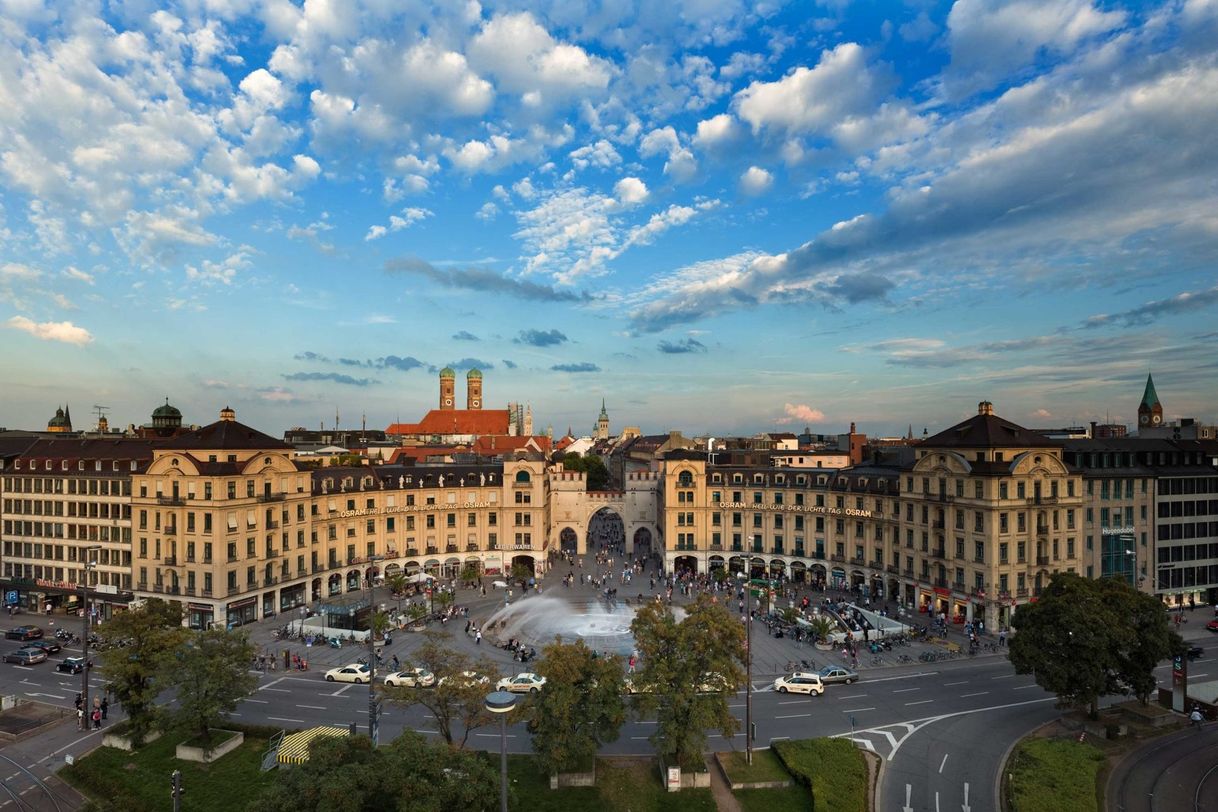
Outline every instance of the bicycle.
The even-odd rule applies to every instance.
[[[902,654],[897,657],[898,663],[905,664],[910,664],[914,662],[913,658],[906,654]]]
[[[882,657],[878,655],[872,657],[870,662],[872,666],[878,666],[883,665],[884,661]]]

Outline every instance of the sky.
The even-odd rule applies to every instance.
[[[1134,4],[1065,0],[851,2],[847,0],[523,0],[429,3],[382,0],[0,1],[0,426],[38,428],[65,402],[78,429],[91,424],[91,406],[108,406],[111,425],[143,424],[167,396],[191,423],[210,423],[229,404],[241,421],[276,435],[289,426],[383,426],[436,408],[438,368],[483,369],[486,407],[530,402],[538,430],[590,432],[604,398],[613,426],[719,434],[801,429],[889,434],[950,426],[990,399],[1000,415],[1033,428],[1133,418],[1149,371],[1169,417],[1218,418],[1218,0]]]

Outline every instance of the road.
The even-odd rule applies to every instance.
[[[1132,753],[1114,769],[1107,788],[1108,809],[1114,812],[1215,812],[1218,808],[1218,724],[1210,723],[1201,731],[1189,728],[1158,739]]]

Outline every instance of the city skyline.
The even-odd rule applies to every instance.
[[[951,426],[988,399],[1004,417],[1031,428],[1111,420],[1132,425],[1147,372],[1153,373],[1167,417],[1217,421],[1213,317],[1218,300],[1218,56],[1218,9],[1212,3],[961,2],[894,5],[695,2],[631,8],[579,3],[470,3],[384,15],[379,6],[208,1],[152,4],[31,3],[7,7],[0,34],[0,330],[5,394],[0,426],[37,429],[65,402],[84,427],[92,404],[110,405],[112,426],[143,423],[167,395],[189,423],[208,424],[223,405],[267,432],[333,421],[381,429],[434,408],[437,368],[484,369],[487,407],[531,402],[539,429],[588,433],[605,398],[614,425],[715,434],[780,430],[892,434]]]

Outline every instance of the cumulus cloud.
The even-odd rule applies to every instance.
[[[649,197],[649,191],[645,183],[637,177],[624,177],[617,182],[614,187],[614,193],[621,205],[626,206],[634,206],[643,202]]]
[[[732,143],[738,138],[739,128],[734,117],[728,113],[721,113],[709,119],[699,121],[696,128],[696,133],[692,139],[695,144],[705,149],[714,149]]]
[[[494,368],[493,363],[476,358],[467,357],[457,361],[452,361],[446,365],[456,370],[485,369],[489,370]]]
[[[544,330],[529,329],[520,331],[518,337],[512,340],[517,343],[538,347],[556,346],[565,343],[569,340],[565,334],[556,329]]]
[[[480,340],[477,336],[465,330],[460,330],[451,337],[455,340],[466,341],[473,341],[475,342]]]
[[[589,294],[559,289],[527,280],[519,280],[504,276],[492,270],[480,268],[438,268],[418,258],[400,258],[387,261],[385,267],[386,272],[413,274],[429,279],[443,287],[489,293],[498,293],[525,300],[548,302],[579,302],[592,301]]]
[[[422,220],[432,216],[433,212],[427,209],[418,207],[409,207],[402,210],[399,215],[390,215],[388,226],[373,225],[365,235],[365,241],[371,241],[382,237],[389,233],[405,229]]]
[[[324,372],[299,372],[282,375],[283,379],[294,381],[305,381],[318,382],[323,381],[359,387],[366,387],[378,384],[378,381],[367,378],[356,378],[342,373]]]
[[[664,154],[667,158],[662,171],[677,181],[685,181],[693,177],[697,171],[697,163],[692,153],[683,146],[675,129],[671,125],[654,129],[642,137],[639,146],[639,155],[645,158]]]
[[[756,166],[750,166],[740,177],[741,190],[750,195],[759,195],[769,189],[773,182],[773,177],[771,173],[763,168]]]
[[[607,140],[602,139],[592,144],[586,145],[571,152],[569,156],[572,164],[578,171],[591,167],[606,169],[622,162],[621,157],[611,143]]]
[[[507,359],[502,359],[502,362],[505,368],[510,369],[515,369],[519,366],[514,362]]]
[[[825,422],[825,414],[820,409],[816,409],[804,404],[785,403],[784,408],[784,416],[774,422],[781,424],[804,423],[804,424]]]
[[[613,73],[612,64],[574,45],[557,41],[528,11],[497,15],[486,21],[468,46],[468,54],[472,64],[481,71],[494,77],[501,91],[519,94],[525,105],[535,107],[552,100],[605,89]]]
[[[1218,285],[1212,288],[1196,291],[1185,291],[1168,298],[1150,301],[1138,306],[1118,313],[1096,315],[1089,318],[1082,324],[1090,329],[1107,326],[1132,326],[1148,324],[1161,318],[1207,309],[1218,304]]]
[[[600,368],[596,364],[589,362],[581,362],[577,363],[571,363],[557,364],[550,367],[552,371],[566,372],[571,373],[590,373],[599,372]]]
[[[94,338],[85,328],[79,327],[71,322],[37,322],[22,316],[12,316],[6,323],[7,328],[19,330],[41,340],[66,343],[78,346],[84,346],[93,342]]]

